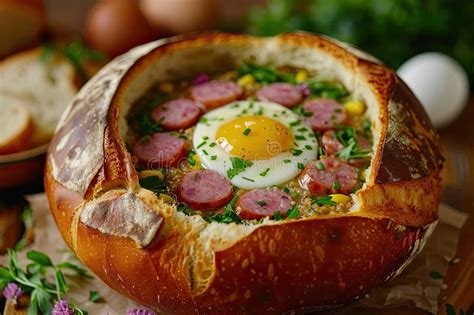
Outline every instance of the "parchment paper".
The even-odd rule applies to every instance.
[[[437,312],[439,295],[443,285],[443,279],[434,279],[430,274],[435,271],[445,276],[450,261],[455,261],[456,252],[460,231],[467,219],[467,214],[442,204],[439,210],[439,223],[421,254],[417,257],[401,275],[388,283],[376,289],[361,302],[358,306],[382,308],[404,305],[410,305],[433,313]],[[115,292],[99,279],[93,280],[84,280],[79,283],[74,283],[70,281],[72,288],[67,298],[75,301],[80,307],[88,311],[90,315],[101,314],[126,314],[129,308],[140,308],[140,306]],[[19,255],[20,261],[23,265],[27,260],[24,255],[28,249],[35,249],[47,253],[55,263],[65,260],[71,260],[75,259],[64,243],[56,227],[44,194],[27,196],[35,216],[35,242]],[[97,290],[106,302],[98,304],[88,301],[90,290]],[[6,256],[1,256],[0,264],[6,264]]]

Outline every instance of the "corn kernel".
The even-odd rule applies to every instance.
[[[353,100],[355,101],[350,101],[344,104],[345,107],[347,111],[350,115],[360,115],[364,113],[365,109],[365,104],[361,101],[357,101]]]
[[[164,179],[164,174],[159,170],[144,170],[139,173],[139,178],[142,179],[153,176],[156,176],[160,178],[160,179]]]
[[[308,75],[307,71],[303,70],[299,70],[299,72],[298,70],[295,76],[295,80],[298,82],[306,81],[308,79]]]
[[[163,201],[167,203],[172,203],[170,204],[174,203],[174,199],[170,196],[166,194],[162,193],[160,193],[159,196],[159,198],[163,200]]]
[[[350,201],[351,199],[350,197],[342,194],[333,194],[329,195],[331,198],[331,200],[337,203],[345,203]]]
[[[243,76],[236,82],[241,86],[247,86],[251,85],[255,83],[255,79],[251,74],[247,74]]]
[[[173,92],[174,88],[172,84],[170,83],[163,83],[159,85],[160,90],[166,93],[170,93]]]

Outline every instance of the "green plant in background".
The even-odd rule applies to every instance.
[[[325,34],[353,44],[369,52],[393,68],[397,68],[405,61],[416,54],[428,51],[439,51],[454,57],[464,66],[470,78],[471,88],[474,88],[474,1],[469,0],[333,0],[268,0],[267,8],[255,7],[249,11],[249,32],[258,35],[269,36],[288,31],[303,30]]]

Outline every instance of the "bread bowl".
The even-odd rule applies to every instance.
[[[375,286],[399,274],[420,251],[436,224],[440,189],[440,173],[443,161],[436,133],[417,99],[398,77],[374,58],[350,46],[322,36],[302,33],[285,34],[271,38],[215,33],[204,33],[161,40],[136,48],[112,61],[84,86],[63,116],[49,148],[45,177],[45,187],[53,214],[64,240],[93,272],[115,290],[151,308],[168,313],[184,314],[197,313],[276,313],[321,310],[349,303],[362,297]],[[156,83],[191,77],[199,73],[226,70],[248,60],[261,64],[293,67],[324,74],[341,82],[352,96],[365,102],[373,136],[371,160],[362,187],[350,195],[351,203],[348,211],[281,220],[268,218],[243,224],[214,222],[197,213],[185,214],[140,184],[140,177],[126,143],[130,127],[126,119],[134,104]]]

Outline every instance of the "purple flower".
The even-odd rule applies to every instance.
[[[155,315],[157,314],[153,311],[144,309],[129,309],[127,315]]]
[[[21,289],[16,283],[12,282],[7,284],[3,291],[3,296],[7,299],[11,299],[15,300],[19,298],[22,294],[22,290]]]
[[[311,92],[308,84],[306,83],[302,83],[298,85],[298,87],[303,94],[304,98],[305,97],[309,96]]]
[[[55,305],[53,310],[51,314],[54,315],[72,315],[74,314],[74,310],[70,307],[68,301],[66,300],[59,300]]]
[[[209,76],[207,74],[203,73],[201,73],[196,76],[193,82],[196,86],[197,85],[208,82],[209,80]]]

